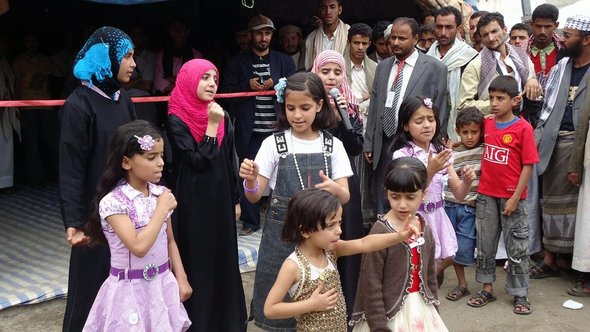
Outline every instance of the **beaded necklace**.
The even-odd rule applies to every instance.
[[[292,130],[293,129],[289,128],[291,149],[292,149],[291,153],[293,156],[295,166],[297,173],[302,189],[305,189],[305,187],[297,160],[293,143],[293,137]],[[323,157],[324,159],[325,173],[329,178],[329,172],[327,158],[327,153],[324,144],[324,140],[323,131],[320,130],[320,141],[322,145]]]

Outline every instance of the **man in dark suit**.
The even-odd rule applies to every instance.
[[[374,175],[373,188],[376,200],[376,213],[385,213],[385,199],[383,185],[385,168],[392,158],[392,151],[388,150],[395,131],[395,126],[391,123],[397,123],[397,115],[401,104],[404,98],[420,95],[431,98],[434,104],[439,110],[446,105],[446,95],[447,69],[445,65],[433,58],[417,51],[415,47],[418,41],[419,29],[418,23],[412,18],[400,17],[393,22],[391,32],[388,39],[389,45],[394,55],[378,64],[371,93],[371,101],[369,107],[364,147],[365,158],[373,165]],[[401,85],[393,83],[400,77],[401,72]],[[398,95],[396,99],[396,90]]]
[[[281,77],[288,77],[296,72],[295,63],[290,57],[282,53],[270,50],[270,43],[275,30],[274,24],[268,17],[261,15],[256,15],[249,21],[248,26],[252,36],[252,46],[250,51],[240,53],[230,60],[223,78],[222,91],[229,92],[261,91],[272,90]],[[272,96],[259,96],[243,98],[233,98],[229,100],[230,106],[229,113],[235,121],[235,133],[236,151],[241,162],[245,158],[254,159],[264,139],[275,131],[276,116],[274,110],[274,95]],[[249,235],[260,228],[260,217],[259,204],[252,204],[245,200],[241,201],[241,219],[243,223],[243,228],[239,235]]]

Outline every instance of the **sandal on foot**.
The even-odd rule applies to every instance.
[[[527,315],[531,313],[532,311],[530,302],[528,298],[519,296],[514,296],[513,305],[513,313],[520,315]]]
[[[541,279],[551,277],[556,277],[560,276],[560,271],[558,270],[553,270],[550,266],[543,262],[541,262],[536,265],[530,268],[529,273],[529,278],[532,279]]]
[[[480,290],[477,294],[468,301],[467,304],[472,307],[482,307],[488,304],[488,303],[496,301],[497,299],[494,295],[485,290]]]
[[[586,281],[582,279],[578,279],[580,280],[577,280],[575,286],[567,290],[567,294],[578,297],[590,297],[590,282]]]
[[[446,299],[453,301],[456,301],[466,296],[471,294],[469,290],[465,287],[457,286],[446,295]]]

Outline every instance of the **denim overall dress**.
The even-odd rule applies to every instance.
[[[275,133],[274,137],[277,150],[280,155],[277,171],[277,181],[271,195],[270,202],[263,229],[255,278],[253,296],[251,308],[251,318],[255,319],[255,324],[259,327],[269,331],[296,331],[296,322],[294,318],[279,320],[268,320],[264,315],[263,309],[266,298],[275,281],[281,266],[287,257],[294,251],[296,244],[283,241],[281,237],[288,204],[291,197],[301,189],[301,179],[306,188],[321,182],[318,171],[323,170],[326,174],[326,163],[328,168],[328,173],[332,176],[331,163],[331,154],[333,146],[333,136],[323,130],[323,153],[298,153],[294,155],[289,152],[284,132]],[[297,170],[297,165],[301,176],[300,180]]]

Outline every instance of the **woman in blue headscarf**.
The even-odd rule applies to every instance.
[[[98,182],[105,168],[110,137],[119,126],[135,119],[135,113],[132,101],[120,84],[129,81],[135,67],[133,45],[130,38],[121,30],[111,27],[101,27],[93,33],[79,52],[74,62],[74,76],[81,81],[81,85],[72,92],[59,112],[61,129],[59,152],[59,170],[60,200],[62,217],[66,230],[66,238],[72,246],[70,259],[67,303],[63,326],[63,331],[81,331],[99,288],[108,275],[110,264],[109,248],[105,245],[87,247],[88,239],[84,233],[84,227],[90,214],[91,201],[95,195]]]

